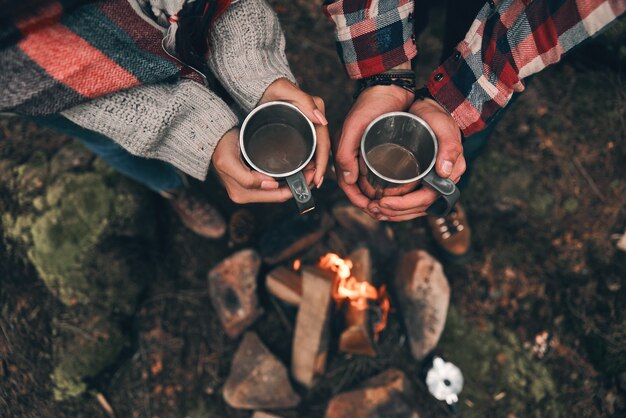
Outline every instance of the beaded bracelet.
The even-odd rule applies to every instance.
[[[353,98],[355,99],[367,88],[378,85],[385,85],[383,86],[396,85],[414,94],[416,93],[415,80],[415,73],[411,70],[389,70],[361,80],[359,80],[359,87]]]

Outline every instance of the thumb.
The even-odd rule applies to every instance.
[[[461,141],[461,136],[458,130],[451,129],[451,130],[446,129],[441,133],[435,131],[439,147],[436,163],[436,171],[438,175],[444,178],[450,177],[459,158],[463,153],[463,149]]]

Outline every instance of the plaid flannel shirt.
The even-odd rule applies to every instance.
[[[457,46],[455,53],[444,61],[429,77],[427,87],[435,99],[449,111],[460,127],[464,135],[468,136],[483,129],[502,107],[506,106],[513,94],[524,90],[522,79],[538,72],[555,63],[572,48],[595,34],[626,11],[626,0],[491,0],[479,11],[464,40]],[[325,14],[335,23],[338,50],[350,77],[354,79],[364,78],[391,68],[414,57],[417,49],[412,44],[412,1],[396,0],[329,0],[323,7]]]

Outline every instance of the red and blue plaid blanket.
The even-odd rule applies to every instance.
[[[4,24],[0,36],[0,111],[12,112],[29,115],[45,115],[57,113],[87,100],[142,84],[155,83],[188,73],[187,69],[163,51],[161,45],[163,33],[142,19],[131,7],[128,0],[108,0],[89,3],[74,7],[71,1],[50,1],[44,8],[29,16],[11,24]]]

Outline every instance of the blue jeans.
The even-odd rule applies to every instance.
[[[184,186],[182,175],[171,165],[163,161],[135,156],[107,137],[98,133],[82,128],[61,115],[34,118],[37,123],[51,128],[79,140],[90,150],[120,172],[156,192],[171,191],[179,189]]]

